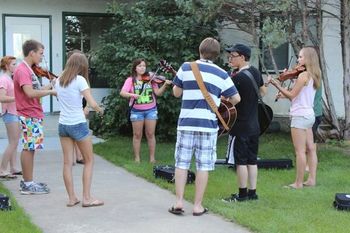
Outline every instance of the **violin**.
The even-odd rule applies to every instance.
[[[53,78],[58,78],[58,76],[49,71],[45,70],[39,66],[38,66],[34,64],[33,64],[31,68],[32,68],[32,69],[35,74],[36,75],[40,77],[45,77],[49,79],[50,80],[55,79]]]
[[[282,82],[287,80],[289,79],[293,79],[297,78],[299,74],[306,70],[306,67],[303,65],[297,65],[290,70],[288,70],[279,75],[279,77],[277,79]]]
[[[154,82],[158,84],[160,84],[164,83],[167,79],[163,76],[152,73],[146,72],[148,73],[146,73],[141,76],[142,80],[142,81],[147,82]]]

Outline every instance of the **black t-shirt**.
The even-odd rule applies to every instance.
[[[230,132],[231,136],[246,136],[259,135],[260,129],[258,119],[258,97],[254,88],[253,84],[248,76],[242,72],[238,72],[232,79],[241,97],[241,101],[236,105],[237,113],[237,119],[235,123]],[[264,85],[262,77],[260,72],[254,67],[250,66],[247,70],[251,73],[254,78],[256,82],[258,87]]]

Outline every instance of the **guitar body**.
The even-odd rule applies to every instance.
[[[235,122],[237,117],[237,113],[236,109],[233,104],[228,101],[224,100],[221,100],[221,103],[218,109],[218,110],[228,127],[231,129]],[[218,124],[219,128],[218,133],[218,137],[226,134],[230,131],[227,131],[223,126],[219,119],[218,121]]]
[[[268,128],[273,118],[273,112],[270,106],[269,106],[265,104],[265,109],[266,107],[267,116],[266,114],[263,107],[262,103],[259,102],[258,105],[258,117],[260,128],[260,135],[262,135]]]

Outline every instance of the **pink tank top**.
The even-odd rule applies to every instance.
[[[308,83],[308,85],[303,87],[298,95],[292,100],[290,110],[290,116],[314,116],[313,106],[314,98],[316,91],[313,86],[313,79],[311,78]]]

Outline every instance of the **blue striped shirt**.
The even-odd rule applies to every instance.
[[[180,68],[173,82],[177,86],[183,89],[181,109],[178,122],[178,130],[196,131],[205,132],[216,132],[218,129],[218,121],[215,112],[214,113],[205,99],[196,81],[189,62],[184,62]],[[207,89],[217,106],[220,106],[220,96],[223,96],[227,98],[232,96],[238,93],[232,81],[227,72],[211,62],[196,60],[205,85]]]

